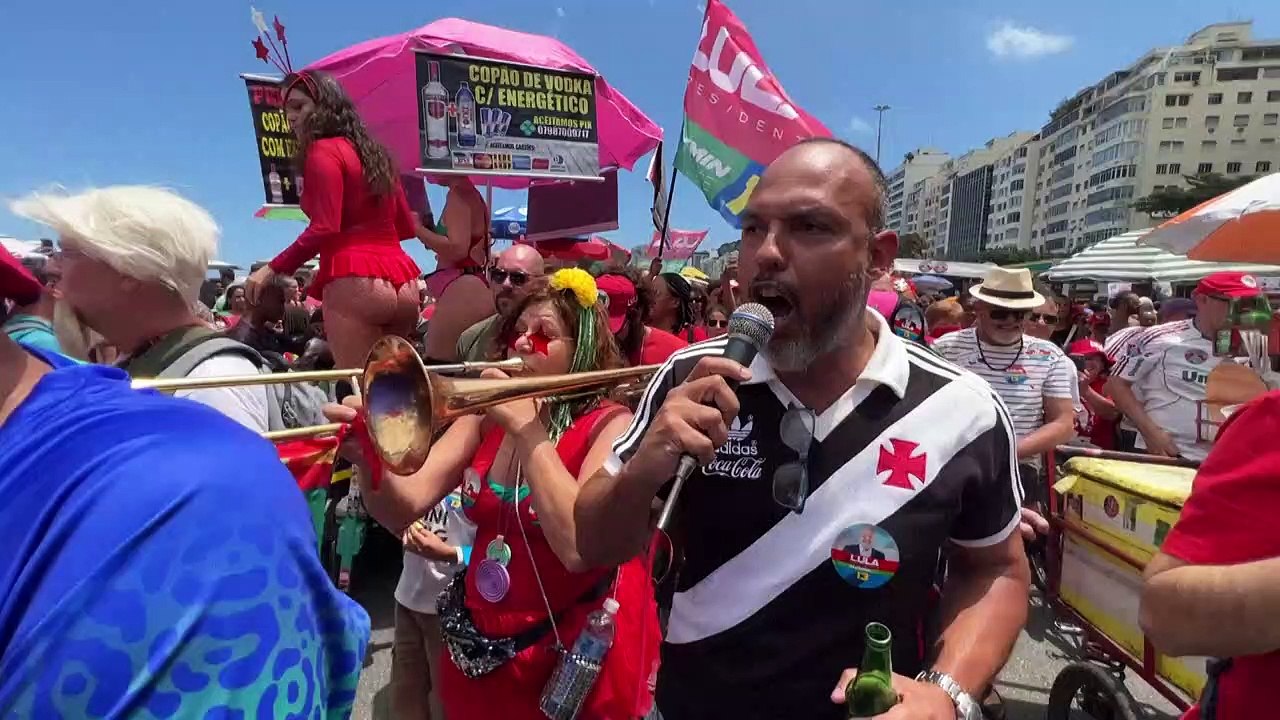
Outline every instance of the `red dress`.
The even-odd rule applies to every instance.
[[[601,674],[578,716],[581,720],[626,720],[645,716],[652,704],[651,680],[656,677],[660,638],[654,593],[647,568],[639,556],[619,567],[613,587],[591,601],[578,602],[614,571],[607,569],[572,574],[561,564],[542,532],[527,494],[519,502],[519,516],[553,611],[563,614],[557,628],[566,647],[572,645],[590,613],[598,609],[610,595],[620,603],[614,643],[605,657]],[[479,631],[492,638],[514,636],[542,622],[547,615],[527,549],[510,502],[503,502],[486,478],[505,435],[500,428],[487,431],[475,456],[462,493],[464,512],[477,527],[473,562],[466,571],[466,604]],[[552,649],[555,636],[550,631],[538,642],[489,674],[471,680],[455,667],[446,647],[439,665],[442,708],[451,720],[546,720],[538,705],[543,689],[559,657]],[[475,583],[475,568],[500,529],[511,550],[509,591],[500,603],[489,603],[481,597]],[[556,446],[567,470],[576,476],[589,449],[593,427],[619,409],[617,405],[606,403],[575,420]],[[505,493],[514,493],[513,488],[498,488]]]
[[[372,194],[365,183],[362,165],[353,145],[345,138],[335,137],[316,140],[308,150],[304,169],[301,207],[311,223],[294,242],[271,261],[270,266],[276,273],[291,274],[319,253],[319,268],[309,286],[309,294],[321,299],[324,285],[331,280],[344,277],[362,277],[383,279],[398,287],[418,277],[421,271],[400,246],[402,240],[415,236],[414,223],[403,191],[398,182],[392,194],[381,196]]]

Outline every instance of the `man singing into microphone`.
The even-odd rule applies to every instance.
[[[777,320],[772,338],[747,369],[722,357],[725,340],[706,341],[675,353],[650,383],[631,428],[617,441],[613,458],[579,493],[574,515],[585,561],[603,565],[631,558],[649,537],[654,498],[664,499],[682,455],[694,456],[700,465],[680,494],[673,528],[685,555],[670,617],[657,690],[659,708],[666,720],[705,718],[843,718],[844,687],[861,657],[865,624],[877,621],[891,628],[899,704],[882,718],[981,718],[976,702],[1008,658],[1025,617],[1029,578],[1018,529],[1021,498],[1012,425],[1002,404],[981,379],[896,336],[882,317],[865,306],[871,278],[890,267],[898,247],[895,234],[881,229],[884,178],[868,155],[838,140],[816,139],[800,143],[779,156],[765,171],[743,215],[738,275],[751,301],[766,305]],[[948,547],[949,569],[939,605],[931,591],[942,550]],[[883,559],[865,560],[855,551],[869,535]],[[939,613],[940,637],[924,637],[933,614]],[[727,379],[741,381],[736,396]]]

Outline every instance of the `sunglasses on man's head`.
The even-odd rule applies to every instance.
[[[995,307],[990,307],[987,311],[991,319],[997,321],[1003,321],[1011,319],[1023,320],[1031,313],[1027,310],[1017,310]]]
[[[512,286],[521,286],[528,282],[531,276],[523,271],[509,271],[494,267],[489,269],[489,278],[492,283],[500,285],[509,279]]]
[[[1030,313],[1027,317],[1028,320],[1033,323],[1043,322],[1049,325],[1056,325],[1059,320],[1058,316],[1054,314],[1040,313]]]

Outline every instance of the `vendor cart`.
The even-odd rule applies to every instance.
[[[1124,687],[1125,672],[1131,671],[1182,711],[1201,693],[1206,680],[1204,658],[1174,658],[1160,654],[1143,634],[1138,619],[1143,569],[1172,527],[1191,488],[1196,464],[1183,460],[1060,446],[1047,462],[1050,530],[1047,549],[1048,581],[1045,596],[1061,623],[1079,631],[1079,658],[1057,675],[1050,692],[1046,717],[1051,720],[1079,717],[1079,711],[1098,720],[1132,720],[1136,717],[1135,702]]]

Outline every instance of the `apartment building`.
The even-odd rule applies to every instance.
[[[888,189],[885,201],[886,227],[902,234],[919,231],[908,229],[909,225],[919,222],[919,197],[913,192],[921,180],[935,175],[940,167],[949,159],[949,155],[935,148],[919,148],[905,155],[904,162],[886,176]]]
[[[1024,133],[1025,141],[1012,143],[1008,150],[992,160],[993,176],[985,249],[1014,249],[1025,250],[1030,248],[1032,224],[1030,220],[1035,199],[1035,186],[1038,179],[1038,134]]]
[[[1002,158],[1014,155],[1034,137],[1034,133],[1022,131],[988,141],[984,146],[942,163],[935,174],[918,180],[911,193],[915,200],[917,219],[906,224],[911,232],[918,232],[930,247],[932,256],[956,260],[975,260],[986,246],[996,174],[995,163]]]
[[[1046,255],[1064,255],[1127,230],[1151,226],[1151,218],[1132,209],[1132,201],[1166,185],[1186,185],[1182,175],[1212,172],[1233,176],[1264,174],[1280,168],[1280,39],[1253,40],[1251,22],[1213,24],[1191,35],[1183,45],[1150,50],[1129,67],[1111,74],[1059,104],[1040,131],[1035,153],[1030,156],[1036,174],[1028,245]],[[1025,205],[1021,217],[1028,217]]]

